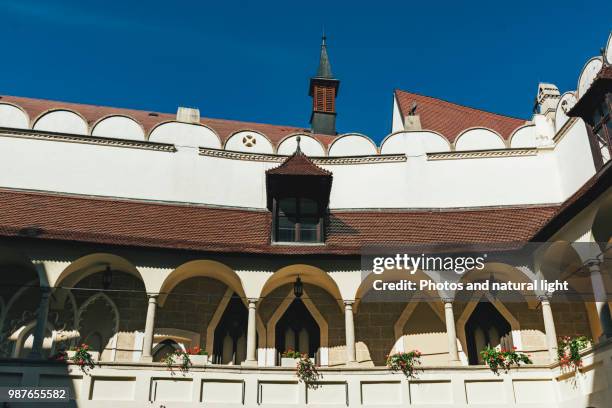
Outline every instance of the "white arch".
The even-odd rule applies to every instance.
[[[567,116],[567,112],[576,104],[577,100],[576,95],[574,91],[569,91],[561,95],[559,102],[557,105],[555,116],[555,130],[557,133],[570,118]]]
[[[185,123],[176,121],[167,121],[157,124],[149,133],[148,140],[152,142],[169,143],[179,146],[192,147],[200,147],[221,148],[222,145],[220,136],[211,128],[202,124]]]
[[[276,151],[277,154],[284,155],[292,155],[295,151],[297,147],[297,137],[300,136],[300,148],[303,153],[308,156],[326,156],[326,151],[324,146],[320,141],[309,135],[299,133],[301,134],[292,134],[285,137],[279,142]]]
[[[591,58],[586,62],[581,71],[579,77],[577,87],[577,98],[580,99],[586,92],[590,87],[594,80],[596,76],[603,67],[603,59],[601,56],[597,56]]]
[[[506,143],[501,135],[497,132],[491,129],[483,127],[474,127],[465,130],[457,136],[454,142],[455,150],[461,151],[476,150],[480,150],[501,149],[506,148]]]
[[[79,113],[69,109],[58,108],[43,112],[34,120],[33,129],[37,130],[62,133],[86,135],[88,134],[88,124],[86,119]]]
[[[256,153],[270,154],[274,153],[274,148],[272,143],[268,137],[263,133],[247,129],[246,129],[233,132],[226,141],[223,147],[225,150],[240,151]]]
[[[0,127],[28,129],[30,124],[29,116],[25,110],[19,106],[15,104],[6,102],[0,102]]]
[[[536,128],[534,124],[519,126],[512,134],[510,138],[510,148],[520,148],[535,147],[537,146],[536,135]]]
[[[432,131],[403,131],[391,133],[383,139],[380,149],[380,154],[405,154],[409,156],[421,156],[427,153],[451,151],[451,146],[447,139],[440,133]]]
[[[145,140],[145,132],[143,126],[134,119],[126,115],[109,115],[100,119],[92,126],[91,135],[96,136],[121,139],[140,140]]]
[[[348,133],[336,137],[329,147],[328,152],[328,156],[355,156],[376,155],[378,151],[376,144],[368,137],[362,134],[356,133]]]

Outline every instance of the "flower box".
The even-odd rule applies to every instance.
[[[192,365],[200,366],[201,365],[207,365],[208,363],[208,355],[189,355]]]
[[[72,362],[72,360],[76,354],[76,351],[74,350],[70,350],[66,351],[66,359]],[[90,354],[93,361],[99,361],[100,353],[96,351],[89,351]]]
[[[297,366],[299,359],[300,358],[296,358],[282,357],[281,360],[281,367],[289,367],[294,368]]]

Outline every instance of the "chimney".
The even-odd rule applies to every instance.
[[[536,105],[538,113],[544,115],[549,119],[554,120],[555,116],[555,112],[560,99],[560,93],[558,88],[554,84],[544,83],[539,83],[538,87],[538,91],[536,99]]]
[[[338,93],[339,81],[333,77],[326,46],[326,38],[324,34],[322,39],[319,65],[316,76],[310,79],[309,95],[313,98],[313,104],[310,121],[314,133],[332,135],[336,135],[336,98]]]
[[[411,131],[422,130],[421,122],[420,117],[417,112],[418,105],[416,101],[413,101],[410,110],[406,116],[405,116],[403,121],[404,125],[404,130]]]
[[[200,114],[199,109],[193,108],[182,107],[178,107],[176,118],[177,121],[187,123],[200,123]]]

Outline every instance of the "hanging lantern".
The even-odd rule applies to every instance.
[[[295,279],[297,280],[294,282],[293,292],[295,297],[300,299],[303,293],[303,284],[299,276]]]
[[[110,265],[107,265],[103,273],[102,281],[104,290],[106,290],[110,288],[112,281],[112,271]]]

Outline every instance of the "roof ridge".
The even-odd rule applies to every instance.
[[[399,92],[406,94],[410,94],[426,98],[429,98],[432,102],[443,103],[453,105],[461,108],[468,109],[502,117],[512,119],[524,121],[528,121],[528,119],[518,117],[500,113],[494,112],[488,110],[450,101],[442,98],[436,97],[415,92],[407,91],[399,88],[395,88],[393,93],[397,94]],[[399,104],[399,108],[401,111],[401,104]]]

